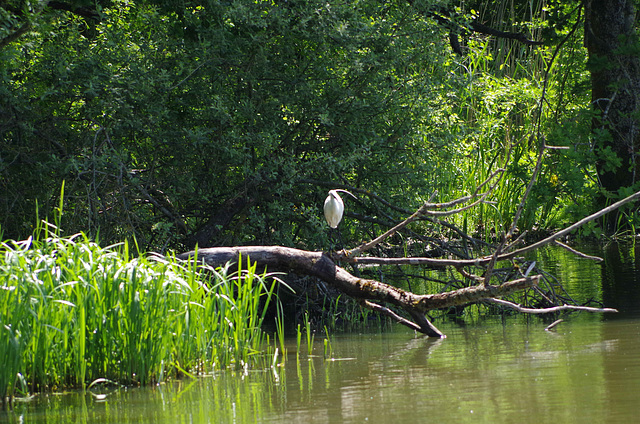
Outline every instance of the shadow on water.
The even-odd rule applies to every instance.
[[[602,267],[602,278],[603,302],[608,306],[616,308],[621,312],[616,316],[608,316],[607,319],[623,319],[631,316],[636,317],[640,317],[640,259],[638,255],[640,252],[640,245],[634,243],[625,244],[613,243],[606,246],[603,250],[603,257],[605,261]]]
[[[431,339],[417,335],[401,326],[395,326],[392,331],[368,334],[352,333],[332,336],[332,358],[324,360],[322,341],[318,337],[312,355],[307,355],[306,346],[297,356],[294,340],[287,347],[288,354],[284,366],[243,373],[226,372],[193,380],[179,381],[143,389],[101,388],[103,396],[77,393],[62,395],[39,395],[32,402],[18,403],[13,412],[0,413],[0,422],[23,423],[256,423],[318,423],[335,422],[402,423],[433,422],[577,423],[592,422],[622,423],[635,422],[640,394],[640,322],[636,246],[609,245],[602,251],[595,247],[584,248],[587,253],[604,255],[605,262],[600,264],[580,259],[561,249],[552,249],[541,252],[537,260],[563,283],[577,302],[592,301],[619,308],[621,313],[615,316],[571,314],[553,331],[544,331],[546,324],[539,318],[519,316],[485,318],[471,324],[461,325],[448,321],[438,325],[448,335],[448,339]]]

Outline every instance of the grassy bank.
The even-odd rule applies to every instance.
[[[154,383],[182,373],[199,373],[227,367],[245,368],[260,350],[265,336],[261,326],[266,308],[272,297],[275,281],[267,275],[259,273],[247,262],[238,274],[225,269],[215,270],[158,256],[133,256],[127,243],[103,248],[82,234],[65,238],[58,236],[54,226],[37,228],[32,237],[23,241],[5,241],[0,247],[0,389],[3,402],[15,394],[84,386],[99,378],[133,385]]]

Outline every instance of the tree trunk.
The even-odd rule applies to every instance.
[[[248,258],[257,265],[258,269],[266,268],[271,272],[275,271],[286,272],[293,271],[303,275],[315,276],[349,296],[359,300],[363,306],[373,309],[386,315],[406,326],[432,337],[441,337],[445,336],[425,317],[426,312],[435,309],[467,304],[489,298],[508,295],[537,285],[542,276],[538,275],[508,281],[496,286],[488,285],[479,285],[437,294],[417,294],[374,280],[356,277],[337,265],[332,258],[322,252],[314,252],[280,246],[238,246],[228,247],[204,248],[176,255],[178,259],[186,260],[197,256],[198,261],[203,261],[210,266],[215,267],[223,266],[227,262],[238,264],[241,257]],[[401,317],[383,305],[371,301],[386,303],[403,309],[411,316],[412,320]],[[357,262],[356,258],[350,260]]]
[[[601,185],[608,192],[615,193],[621,188],[631,186],[637,182],[639,168],[636,153],[639,147],[640,89],[640,58],[638,54],[638,42],[635,29],[636,11],[633,0],[588,0],[586,4],[585,33],[585,43],[588,50],[592,87],[592,100],[596,114],[592,123],[597,142],[596,151],[598,152],[597,169]]]

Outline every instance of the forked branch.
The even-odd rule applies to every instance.
[[[415,257],[411,258],[380,258],[356,256],[337,256],[342,261],[355,264],[397,264],[426,265],[439,268],[450,267],[460,270],[461,274],[471,276],[472,285],[434,294],[418,294],[376,280],[363,278],[353,275],[340,266],[326,253],[276,246],[250,246],[207,248],[180,254],[177,258],[186,260],[194,258],[214,267],[222,266],[228,263],[240,263],[240,257],[248,257],[261,268],[265,267],[272,271],[294,272],[301,275],[315,276],[339,291],[359,301],[363,306],[383,314],[416,331],[435,337],[444,336],[426,317],[428,311],[485,301],[509,307],[523,313],[545,313],[576,310],[594,312],[617,312],[610,308],[595,308],[563,304],[548,308],[529,308],[498,298],[538,286],[543,275],[528,276],[533,267],[528,265],[525,272],[519,271],[522,278],[509,279],[497,285],[489,284],[489,278],[476,277],[461,268],[468,266],[487,269],[500,261],[511,260],[517,256],[553,242],[579,227],[640,197],[638,192],[598,212],[591,215],[539,242],[509,253],[497,253],[473,259],[452,259]],[[403,315],[391,307],[405,311]],[[420,214],[425,205],[415,213]]]
[[[406,219],[393,227],[378,237],[351,250],[344,253],[348,257],[352,257],[357,256],[371,249],[409,224],[424,216],[447,216],[456,214],[462,212],[471,208],[486,200],[487,196],[494,190],[504,173],[504,169],[498,169],[492,173],[489,177],[478,186],[473,194],[459,198],[447,203],[425,203],[414,213]],[[500,177],[484,192],[480,192],[488,183],[497,176]],[[461,204],[471,200],[476,200],[469,204],[455,209],[448,209]]]

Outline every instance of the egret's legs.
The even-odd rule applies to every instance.
[[[338,242],[339,244],[337,249],[335,250],[341,250],[344,248],[344,244],[342,239],[341,232],[339,228],[336,229],[336,230],[338,237]]]
[[[330,228],[329,239],[329,251],[337,251],[343,249],[344,244],[343,243],[341,233],[339,228]]]

